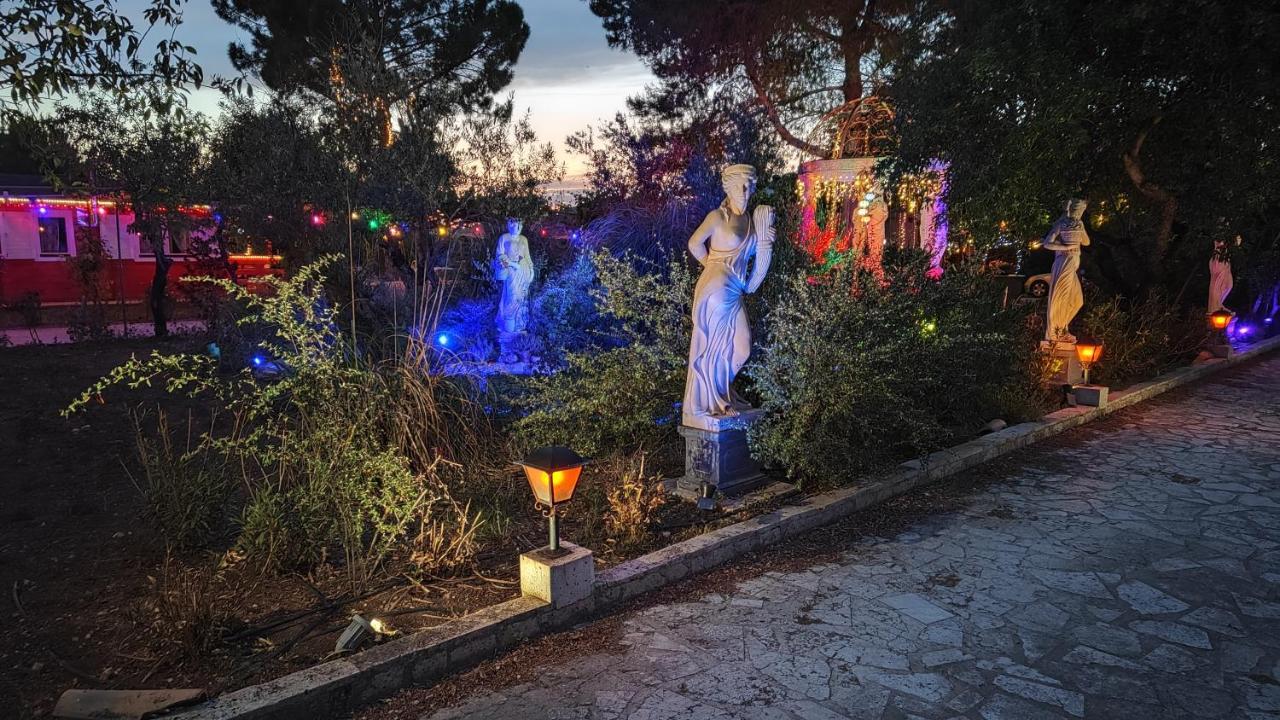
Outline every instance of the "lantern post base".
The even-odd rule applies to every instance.
[[[554,552],[546,547],[522,554],[520,558],[520,578],[522,595],[542,600],[556,607],[562,607],[573,604],[590,596],[594,581],[594,560],[592,551],[562,540],[559,550]]]
[[[1234,356],[1234,348],[1228,343],[1222,342],[1210,345],[1210,351],[1214,357],[1228,359]]]
[[[1108,399],[1109,387],[1105,386],[1089,385],[1078,385],[1073,387],[1072,392],[1076,404],[1080,405],[1096,407],[1102,407],[1106,406]]]

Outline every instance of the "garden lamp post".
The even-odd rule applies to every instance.
[[[1104,347],[1102,343],[1092,343],[1081,341],[1076,342],[1076,350],[1077,358],[1080,362],[1083,375],[1083,384],[1089,385],[1089,373],[1092,365],[1100,360],[1103,354]]]
[[[558,506],[569,501],[572,497],[585,461],[574,450],[561,446],[551,446],[535,450],[520,463],[523,468],[537,504],[547,508],[545,512],[549,521],[549,550],[554,553],[560,550],[558,527]]]
[[[1233,316],[1231,312],[1224,309],[1221,309],[1209,314],[1208,318],[1210,327],[1213,333],[1211,340],[1211,351],[1214,356],[1226,358],[1231,356],[1231,347],[1227,340],[1226,330]]]
[[[1215,331],[1221,333],[1226,331],[1233,314],[1226,310],[1218,310],[1209,315],[1210,326]]]

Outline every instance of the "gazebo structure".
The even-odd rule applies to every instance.
[[[939,273],[947,242],[944,201],[945,191],[945,166],[938,162],[921,174],[904,176],[890,193],[876,175],[876,164],[889,152],[892,142],[894,112],[887,102],[873,95],[844,104],[824,116],[809,135],[811,144],[829,148],[829,157],[801,163],[797,191],[802,203],[801,242],[815,262],[829,265],[849,256],[872,271],[879,271],[882,252],[887,241],[906,247],[918,247],[931,253],[934,272]]]

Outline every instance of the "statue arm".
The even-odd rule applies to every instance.
[[[711,235],[715,225],[717,210],[713,210],[709,213],[690,238],[688,244],[689,251],[700,265],[704,265],[708,252],[706,244]]]
[[[1048,250],[1057,251],[1070,249],[1070,245],[1059,241],[1061,234],[1061,226],[1056,222],[1042,241],[1042,247]]]

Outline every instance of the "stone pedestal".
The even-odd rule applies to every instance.
[[[1073,388],[1072,392],[1076,404],[1080,405],[1096,407],[1103,407],[1107,404],[1109,389],[1107,386],[1086,385],[1078,385]]]
[[[525,349],[528,345],[525,333],[510,333],[499,330],[499,353],[498,362],[504,364],[514,364],[527,361]]]
[[[1234,349],[1228,342],[1216,342],[1211,344],[1209,349],[1213,356],[1217,358],[1230,359],[1234,354]]]
[[[561,551],[555,555],[546,547],[522,554],[520,558],[520,575],[522,595],[540,599],[557,607],[570,605],[590,596],[594,581],[594,559],[591,551],[571,543],[560,541]]]
[[[762,410],[748,410],[737,416],[728,418],[699,418],[700,427],[682,426],[678,430],[685,439],[686,447],[685,475],[676,481],[676,492],[685,497],[697,498],[702,482],[708,482],[716,488],[717,492],[728,497],[736,497],[760,488],[770,482],[750,455],[747,440],[747,427],[764,415]]]
[[[1051,355],[1056,369],[1047,382],[1052,386],[1059,386],[1064,384],[1075,385],[1083,382],[1083,370],[1077,357],[1075,343],[1041,341],[1041,350]]]

